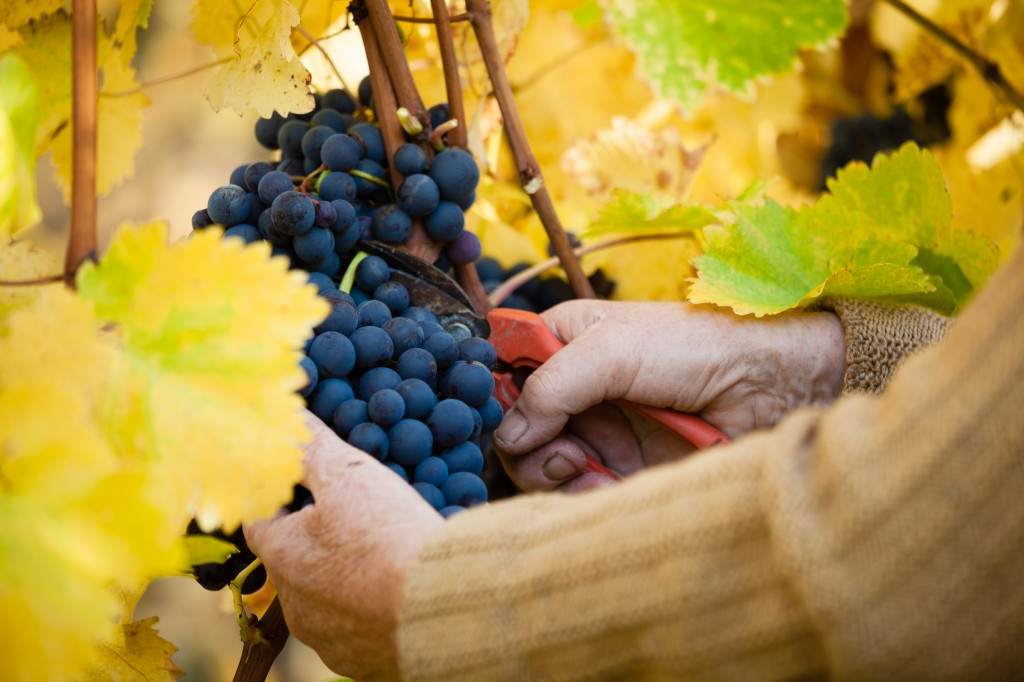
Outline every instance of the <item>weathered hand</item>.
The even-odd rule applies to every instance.
[[[526,490],[543,490],[555,487],[584,488],[609,482],[607,478],[591,472],[580,476],[584,460],[578,445],[580,438],[610,467],[623,474],[690,452],[686,442],[664,430],[604,406],[597,412],[595,406],[616,398],[698,414],[731,436],[777,423],[788,410],[801,405],[829,402],[840,394],[845,366],[845,351],[841,325],[832,313],[800,313],[763,319],[739,317],[725,311],[677,303],[620,303],[579,300],[557,306],[542,315],[549,328],[567,345],[528,378],[520,398],[494,436],[512,480]]]
[[[306,484],[313,494],[316,503],[292,514],[253,524],[244,529],[248,545],[264,562],[278,593],[290,632],[314,649],[331,670],[363,681],[399,679],[395,633],[407,571],[428,534],[444,521],[410,486],[370,456],[348,445],[315,417],[309,416],[314,438],[306,447]]]

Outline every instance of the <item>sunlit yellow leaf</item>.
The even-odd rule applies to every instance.
[[[10,54],[0,57],[0,243],[37,223],[42,215],[35,196],[35,182],[34,143],[39,117],[38,103],[34,81],[31,74],[18,56]]]
[[[171,656],[177,651],[177,647],[161,637],[154,627],[158,620],[156,616],[138,621],[120,625],[112,642],[100,648],[100,660],[80,679],[87,682],[173,682],[183,676],[184,672],[171,660]]]
[[[15,0],[3,3],[0,7],[0,23],[11,29],[17,29],[33,20],[61,9],[65,4],[65,0]]]
[[[288,0],[261,0],[252,5],[245,16],[235,15],[232,32],[228,34],[233,56],[232,60],[218,71],[202,91],[216,112],[230,107],[240,115],[254,108],[260,116],[269,117],[275,110],[283,114],[291,112],[303,113],[312,109],[314,102],[309,90],[311,76],[299,59],[291,42],[292,28],[300,22],[300,14]],[[225,43],[223,25],[228,17],[223,8],[216,15],[217,30],[200,33],[200,39],[222,47]],[[205,17],[197,13],[197,21],[205,21]]]
[[[99,265],[83,268],[79,276],[80,295],[95,304],[98,317],[116,323],[127,361],[121,368],[121,393],[111,410],[119,447],[150,459],[177,509],[191,509],[205,528],[220,525],[233,527],[243,520],[268,515],[291,497],[292,483],[300,477],[301,443],[307,435],[297,391],[307,379],[298,365],[301,346],[328,309],[301,272],[288,272],[285,259],[271,259],[265,242],[245,247],[237,240],[220,240],[216,228],[195,234],[190,239],[168,247],[166,226],[156,224],[122,230]]]
[[[21,35],[15,31],[10,29],[4,25],[0,25],[0,52],[6,51],[21,42]]]
[[[36,86],[40,118],[35,140],[37,158],[48,150],[53,137],[59,130],[70,124],[71,100],[70,18],[63,11],[25,25],[19,31],[22,41],[15,50],[33,75]]]
[[[23,240],[0,244],[0,280],[9,281],[28,281],[60,273],[60,267],[57,261],[48,253],[33,246],[31,242]],[[31,302],[38,294],[40,287],[20,286],[0,286],[0,335],[3,335],[6,325],[6,319],[11,310]]]
[[[239,552],[239,548],[230,542],[211,535],[187,535],[182,538],[182,542],[187,558],[188,565],[193,566],[208,563],[222,563],[232,554]]]

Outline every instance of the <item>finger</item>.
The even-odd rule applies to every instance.
[[[574,339],[578,337],[588,328],[612,315],[622,304],[617,302],[599,301],[588,299],[582,299],[561,303],[541,313],[540,316],[551,331],[563,344],[567,344]]]
[[[525,455],[507,456],[499,450],[498,451],[508,474],[517,487],[527,492],[540,492],[553,490],[586,470],[587,463],[585,451],[579,443],[562,434],[538,449]]]
[[[294,513],[289,513],[285,510],[281,510],[274,518],[257,521],[243,525],[243,532],[247,545],[252,552],[266,562],[274,563],[276,555],[276,548],[283,548],[293,544],[295,539],[300,533],[304,533],[304,528],[312,509],[303,509]],[[272,555],[268,560],[268,554]]]
[[[606,323],[598,320],[548,360],[526,380],[518,400],[495,432],[495,439],[499,446],[509,454],[524,454],[551,440],[563,428],[568,418],[609,399],[621,397],[629,388],[639,369],[639,348],[635,348],[639,338],[604,331]]]
[[[374,458],[344,441],[318,418],[310,413],[307,420],[312,436],[304,446],[305,454],[304,464],[305,470],[303,483],[313,495],[315,501],[327,496],[329,489],[339,484],[345,470],[365,463],[379,464]]]

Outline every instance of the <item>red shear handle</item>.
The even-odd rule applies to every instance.
[[[680,412],[666,408],[658,408],[622,399],[611,401],[622,408],[627,409],[642,415],[653,421],[659,423],[685,438],[697,448],[702,449],[718,444],[729,443],[729,438],[724,433],[701,418],[689,413]]]

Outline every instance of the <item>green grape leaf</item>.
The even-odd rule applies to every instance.
[[[220,229],[211,227],[169,247],[166,224],[156,223],[119,232],[100,264],[82,267],[78,276],[79,296],[95,305],[97,317],[113,325],[122,350],[117,394],[110,399],[108,428],[119,452],[150,461],[174,509],[193,510],[201,528],[236,527],[242,521],[271,515],[292,497],[292,485],[301,475],[302,443],[308,436],[298,391],[308,379],[299,365],[303,343],[329,310],[302,272],[288,271],[287,259],[270,257],[269,244],[245,245],[238,239],[222,239]]]
[[[915,301],[948,314],[957,311],[996,268],[999,253],[991,240],[951,228],[951,208],[941,171],[931,155],[910,143],[891,156],[878,156],[871,168],[857,162],[842,170],[816,205],[795,211],[768,200],[761,206],[734,204],[735,221],[731,224],[710,226],[703,231],[709,248],[693,261],[699,274],[690,291],[689,301],[729,306],[741,314],[769,315],[807,304],[817,298],[830,295]]]
[[[596,220],[591,223],[581,237],[586,238],[615,233],[673,232],[688,233],[694,232],[718,221],[711,209],[698,205],[680,205],[664,207],[664,202],[652,195],[628,192],[615,192],[612,200],[603,206]]]
[[[231,555],[239,551],[235,545],[225,540],[209,535],[186,535],[181,539],[187,558],[188,566],[195,566],[207,563],[222,563]]]
[[[37,223],[41,218],[41,210],[35,198],[35,162],[34,143],[39,120],[38,100],[33,77],[22,60],[17,55],[8,54],[0,58],[0,243]]]
[[[795,66],[798,50],[816,46],[838,37],[848,23],[845,0],[818,0],[814,2],[722,0],[604,0],[606,16],[613,27],[640,57],[644,71],[660,96],[680,102],[685,109],[693,109],[709,82],[714,82],[734,92],[746,93],[756,78],[788,72]]]

